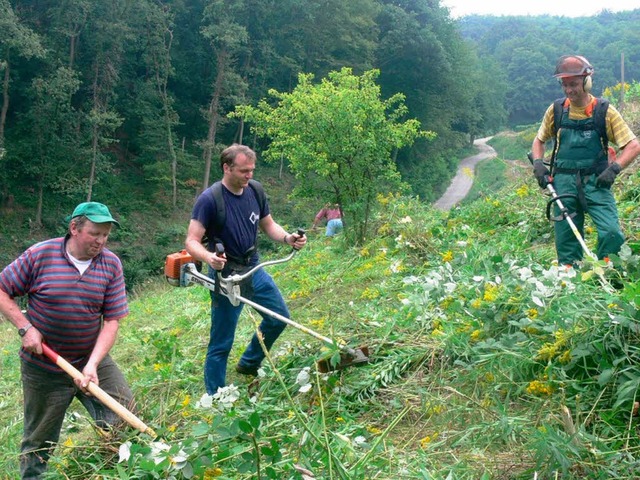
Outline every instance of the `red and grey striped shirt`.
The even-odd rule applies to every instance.
[[[83,368],[96,343],[102,324],[102,320],[119,320],[129,314],[122,267],[119,257],[107,249],[93,259],[88,269],[81,275],[66,254],[65,246],[67,238],[56,238],[33,245],[0,273],[0,287],[12,298],[28,295],[27,317],[40,332],[50,347],[79,369]],[[42,356],[20,350],[20,356],[24,361],[52,372],[62,372],[61,369]]]

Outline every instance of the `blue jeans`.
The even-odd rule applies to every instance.
[[[343,224],[341,219],[333,219],[328,221],[326,228],[326,236],[328,237],[333,236],[342,231],[343,229]]]
[[[74,397],[79,399],[99,427],[105,428],[122,422],[118,416],[93,396],[88,396],[78,389],[70,376],[65,373],[56,374],[42,370],[23,361],[21,367],[21,375],[23,386],[24,410],[24,429],[21,450],[20,462],[21,478],[25,480],[38,479],[46,470],[48,460],[59,438],[65,414]],[[128,408],[132,407],[133,395],[121,372],[113,360],[107,355],[100,364],[97,371],[100,387],[120,403]]]
[[[225,386],[227,362],[233,343],[238,320],[244,305],[233,306],[227,297],[211,292],[212,305],[210,338],[204,368],[204,377],[207,394],[214,395],[220,387]],[[250,300],[289,319],[291,317],[282,296],[270,275],[260,268],[251,276],[253,291]],[[259,329],[262,334],[265,345],[269,350],[285,328],[286,324],[261,312],[262,319]],[[239,364],[248,368],[259,368],[265,355],[255,333],[250,343],[240,359]]]

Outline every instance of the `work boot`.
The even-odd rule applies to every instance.
[[[239,363],[238,363],[235,368],[237,373],[244,375],[249,375],[255,377],[259,376],[258,375],[258,368],[260,367],[253,367],[245,366]]]

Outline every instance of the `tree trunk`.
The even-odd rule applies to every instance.
[[[93,127],[92,150],[92,158],[88,185],[88,189],[86,201],[90,203],[92,196],[92,189],[95,179],[96,166],[97,162],[98,148],[98,136],[99,132],[98,126],[96,123]]]
[[[0,114],[0,148],[2,148],[4,144],[4,134],[6,119],[7,114],[9,106],[9,91],[10,69],[8,54],[5,66],[5,71],[3,83],[3,101],[2,108]]]
[[[95,117],[92,132],[92,154],[90,172],[88,183],[87,202],[91,201],[92,193],[92,189],[95,179],[98,152],[98,148],[99,124],[98,126],[99,119]],[[93,87],[93,108],[97,117],[100,111],[100,106],[98,98],[98,83],[99,71],[98,62],[96,61],[95,66]]]
[[[42,226],[42,219],[43,201],[44,179],[40,178],[38,189],[38,198],[36,211],[35,224],[36,228],[40,229]]]
[[[244,123],[244,119],[242,117],[240,120],[239,133],[238,138],[238,142],[239,144],[243,144]]]
[[[70,38],[70,43],[69,64],[69,68],[72,69],[74,64],[76,47],[76,42],[77,36],[73,35]]]
[[[217,129],[217,125],[219,117],[219,104],[222,93],[226,64],[227,51],[223,49],[218,56],[216,82],[215,80],[214,90],[208,113],[209,121],[209,128],[204,150],[205,170],[203,182],[203,190],[208,188],[211,168],[211,162],[214,146],[215,148],[215,138]]]

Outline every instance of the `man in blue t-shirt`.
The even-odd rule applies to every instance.
[[[259,228],[272,240],[287,244],[299,250],[306,244],[306,237],[298,234],[290,234],[272,219],[267,201],[261,203],[257,197],[257,190],[249,186],[255,169],[256,155],[250,148],[243,145],[234,144],[221,152],[220,163],[223,174],[222,181],[222,194],[225,206],[226,217],[222,228],[218,228],[216,199],[208,188],[198,198],[193,209],[185,244],[187,250],[194,259],[208,264],[212,277],[218,269],[223,271],[223,275],[244,270],[259,263],[258,255],[255,247]],[[212,395],[225,385],[227,361],[233,342],[238,320],[244,304],[235,306],[223,295],[211,292],[211,323],[210,338],[204,368],[204,376],[207,393]],[[251,300],[269,310],[289,318],[289,313],[283,298],[272,278],[263,269],[259,269],[251,276],[249,288]],[[258,339],[255,334],[236,367],[236,371],[243,374],[255,376],[265,356]],[[265,345],[269,350],[286,326],[283,322],[262,313],[260,328]],[[216,254],[213,246],[218,242],[224,245],[225,251],[223,255]],[[209,249],[201,243],[206,234],[209,240]]]

